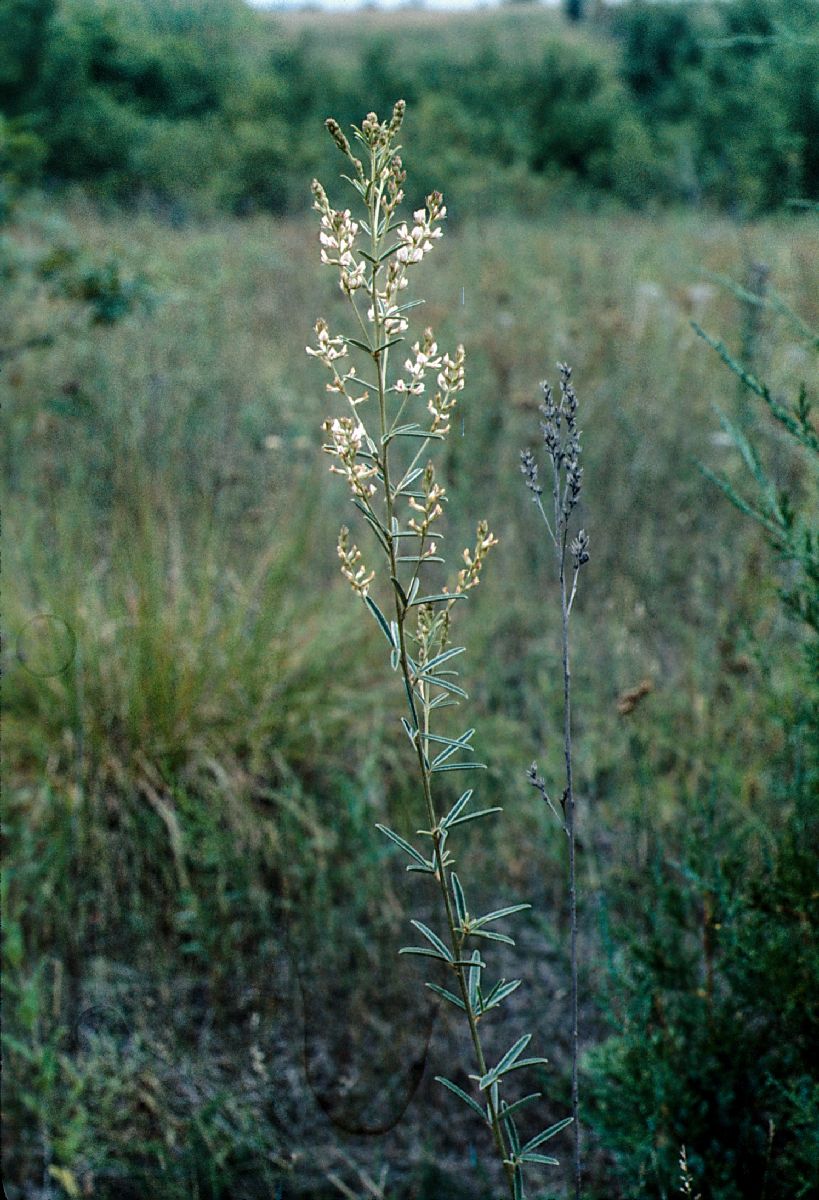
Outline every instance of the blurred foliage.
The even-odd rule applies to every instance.
[[[343,123],[359,119],[362,100],[383,111],[401,94],[410,104],[406,141],[422,171],[423,187],[442,186],[453,213],[510,207],[531,211],[561,184],[574,198],[607,195],[629,206],[682,201],[752,212],[775,208],[789,197],[819,194],[819,89],[815,80],[819,37],[814,0],[734,0],[730,3],[652,3],[630,0],[579,24],[529,5],[481,14],[261,14],[234,0],[6,0],[0,18],[0,166],[14,186],[78,181],[101,197],[151,201],[174,212],[302,210],[307,204],[309,174],[323,172],[330,153],[320,137],[323,118],[331,112]]]
[[[707,797],[687,796],[683,836],[650,839],[648,880],[623,872],[614,889],[651,889],[652,906],[611,931],[618,944],[609,989],[613,1035],[591,1055],[592,1121],[605,1146],[614,1151],[615,1176],[625,1197],[662,1195],[676,1177],[680,1147],[685,1144],[699,1194],[708,1200],[738,1200],[763,1195],[777,1200],[811,1196],[819,1169],[819,1091],[812,1064],[819,1039],[819,948],[815,942],[819,912],[815,852],[819,828],[816,799],[819,770],[803,760],[817,730],[816,723],[789,729],[787,753],[775,764],[781,781],[764,798],[779,813],[764,827],[735,806],[728,790],[720,787]]]
[[[769,723],[781,730],[781,743],[753,809],[736,796],[716,757],[709,787],[680,795],[680,829],[649,835],[650,908],[632,911],[611,933],[614,943],[608,992],[613,1034],[590,1056],[593,1119],[604,1144],[613,1151],[623,1196],[657,1195],[674,1176],[681,1146],[685,1145],[697,1192],[707,1200],[741,1200],[753,1196],[790,1200],[812,1195],[819,1175],[819,1084],[814,1067],[819,1038],[819,892],[815,865],[819,835],[819,575],[816,542],[819,442],[805,382],[792,402],[758,378],[720,342],[702,334],[742,385],[738,425],[721,412],[723,430],[741,457],[748,478],[740,485],[707,468],[705,474],[761,529],[782,563],[784,584],[779,593],[785,609],[807,632],[804,676],[770,698]],[[772,466],[763,467],[762,434],[748,409],[754,402],[763,405],[799,467],[787,482],[774,480]],[[807,342],[806,366],[816,357],[819,338],[775,295],[773,301]],[[631,870],[612,875],[611,899],[624,898],[647,885]],[[715,709],[709,716],[718,738],[725,717]],[[770,650],[758,643],[754,654],[764,664]],[[759,301],[752,293],[740,292],[746,303]]]
[[[150,308],[155,297],[143,275],[123,276],[121,263],[113,257],[101,262],[89,261],[76,246],[54,245],[39,263],[39,274],[49,282],[56,293],[84,302],[89,306],[92,322],[100,324],[114,324],[139,305]]]

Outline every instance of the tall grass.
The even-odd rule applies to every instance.
[[[411,800],[385,728],[384,695],[372,687],[381,634],[355,632],[332,568],[336,503],[313,452],[325,410],[302,350],[325,294],[307,225],[261,219],[174,229],[151,219],[99,214],[79,200],[62,213],[35,199],[18,207],[4,240],[2,329],[6,499],[4,524],[6,899],[8,1022],[6,1176],[20,1196],[35,1178],[55,1190],[62,1169],[103,1195],[244,1194],[336,1194],[330,1175],[361,1189],[342,1152],[377,1177],[383,1158],[404,1163],[387,1188],[456,1194],[471,1134],[417,1071],[401,1078],[388,1113],[409,1105],[407,1123],[374,1141],[355,1132],[380,1123],[348,1079],[392,1079],[389,1037],[405,978],[376,1011],[363,982],[373,957],[345,932],[344,908],[374,931],[381,955],[397,950],[398,892],[373,825],[389,797],[389,823],[409,822]],[[799,219],[736,227],[718,218],[667,215],[649,226],[634,217],[565,216],[557,228],[499,218],[454,226],[429,264],[427,317],[444,345],[463,339],[472,362],[470,407],[447,446],[446,471],[466,510],[485,510],[501,540],[463,631],[485,669],[468,684],[491,759],[485,801],[504,803],[509,834],[498,868],[481,842],[469,843],[479,893],[494,901],[498,869],[544,911],[559,912],[564,891],[559,847],[544,844],[541,809],[519,774],[535,746],[544,745],[543,774],[559,771],[557,645],[528,604],[549,552],[520,501],[516,456],[531,434],[546,322],[554,357],[571,357],[584,384],[588,507],[604,516],[577,609],[575,677],[587,703],[578,716],[577,787],[597,811],[594,830],[579,824],[581,993],[593,994],[606,961],[604,932],[649,878],[648,821],[671,837],[686,797],[717,776],[755,820],[782,734],[769,722],[761,687],[787,695],[800,661],[753,529],[708,491],[695,459],[736,480],[741,468],[712,430],[711,399],[724,394],[724,369],[689,329],[690,316],[739,349],[742,313],[735,297],[702,282],[702,269],[740,279],[746,255],[770,264],[772,285],[816,326],[816,242]],[[558,1034],[568,977],[565,932],[522,917],[519,936],[545,1008],[513,1011],[549,1049],[556,1071],[543,1079],[553,1121],[565,1113],[570,1046]],[[116,256],[124,279],[144,275],[156,300],[101,326],[88,300],[43,276],[42,259],[64,244],[97,262]],[[781,329],[767,348],[773,386],[795,392],[804,371],[803,345]],[[625,717],[616,702],[649,676],[654,689]],[[300,983],[288,962],[288,937],[310,947]],[[409,1055],[414,1063],[426,1057],[424,1009]],[[430,1119],[420,1140],[411,1097],[421,1096]],[[445,1017],[436,1018],[429,1037],[458,1039]],[[590,1039],[602,1033],[599,1012],[582,1013]],[[771,647],[767,665],[754,656],[750,633]],[[456,544],[471,534],[453,511],[450,529]],[[63,670],[63,650],[66,625],[77,641]],[[367,1021],[376,1041],[345,1036]],[[353,839],[361,850],[355,871],[343,847]],[[801,468],[785,459],[782,468],[799,488]],[[298,1156],[312,1132],[314,1163]],[[600,1178],[599,1152],[591,1146],[590,1173]],[[254,1044],[268,1066],[252,1067]]]

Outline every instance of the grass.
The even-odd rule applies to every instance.
[[[8,1035],[6,1172],[9,1195],[60,1194],[60,1170],[98,1195],[337,1195],[334,1173],[358,1196],[385,1161],[395,1164],[387,1195],[460,1196],[457,1171],[470,1151],[430,1080],[457,1030],[437,1016],[430,1037],[396,1051],[389,1038],[401,980],[377,1011],[365,981],[377,966],[354,934],[364,924],[393,964],[400,915],[375,819],[408,833],[411,808],[384,714],[398,697],[378,690],[379,634],[362,634],[334,558],[338,502],[319,449],[326,400],[304,353],[315,313],[334,320],[309,223],[256,219],[171,228],[146,215],[99,214],[78,198],[62,212],[34,198],[20,206],[6,233],[0,341],[8,350],[48,334],[52,342],[9,354],[0,379],[6,418],[5,624]],[[760,536],[709,488],[694,460],[731,477],[740,464],[718,438],[711,403],[735,404],[722,367],[690,330],[690,317],[738,349],[743,319],[738,300],[702,278],[707,271],[742,280],[750,258],[768,262],[773,283],[810,325],[819,326],[817,241],[805,218],[782,218],[740,227],[710,215],[564,215],[548,222],[493,218],[454,225],[429,263],[426,313],[442,344],[467,343],[467,392],[445,469],[460,512],[485,511],[501,541],[463,634],[486,670],[467,681],[490,768],[482,796],[507,807],[501,862],[489,836],[471,837],[483,901],[514,891],[549,916],[522,922],[533,995],[547,998],[512,1017],[554,1046],[554,994],[567,984],[561,848],[524,777],[536,752],[547,779],[559,769],[559,630],[531,606],[548,553],[520,487],[517,452],[530,441],[540,379],[568,357],[583,388],[587,485],[583,518],[595,545],[574,625],[579,796],[596,811],[594,829],[578,827],[586,902],[580,942],[591,995],[602,963],[594,908],[619,874],[645,861],[645,825],[673,830],[685,799],[717,778],[738,807],[763,824],[777,819],[760,808],[779,739],[762,696],[790,689],[800,650],[778,607]],[[89,305],[42,276],[37,263],[63,243],[146,279],[154,298],[110,325],[92,324]],[[425,1144],[404,1131],[361,1137],[374,1118],[359,1099],[363,1076],[399,1079],[386,1107],[397,1112],[419,1086],[435,1115]],[[768,379],[793,392],[806,363],[795,334],[763,327]],[[568,1046],[558,1044],[544,1082],[558,1119],[566,1111]],[[31,619],[56,615],[76,634],[77,651],[63,671],[37,676],[26,665],[61,662],[63,627]],[[775,444],[773,469],[798,490],[810,487],[784,445]],[[654,687],[628,718],[618,714],[617,697],[649,677]],[[309,947],[310,969],[298,980],[287,952],[289,938]],[[420,1084],[412,1063],[429,1062]]]

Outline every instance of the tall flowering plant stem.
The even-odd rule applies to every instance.
[[[568,843],[569,903],[570,914],[572,1115],[574,1124],[574,1188],[576,1200],[580,1198],[582,1176],[579,1110],[578,1055],[578,980],[575,803],[572,762],[571,684],[569,628],[581,568],[589,561],[589,537],[583,528],[570,541],[572,518],[582,490],[581,441],[577,421],[578,400],[571,378],[571,367],[559,363],[560,397],[556,400],[549,382],[544,382],[541,431],[551,476],[552,504],[544,506],[543,491],[538,479],[538,467],[534,454],[528,449],[521,453],[521,469],[555,550],[561,609],[565,785],[558,810],[550,797],[544,780],[538,773],[537,763],[533,763],[528,772],[529,781],[541,794],[564,830]]]
[[[543,1064],[546,1059],[524,1057],[532,1035],[521,1036],[493,1065],[487,1059],[482,1038],[484,1024],[521,982],[489,978],[484,953],[495,942],[514,944],[512,938],[494,927],[530,906],[515,903],[478,916],[470,910],[451,847],[464,823],[492,817],[500,808],[472,808],[473,788],[447,796],[454,774],[484,767],[473,759],[472,727],[454,738],[440,731],[439,712],[468,698],[453,666],[465,647],[451,644],[455,613],[479,582],[486,558],[496,541],[485,520],[478,523],[475,544],[463,551],[461,568],[449,583],[439,547],[446,495],[430,456],[448,436],[453,411],[464,386],[464,348],[442,354],[431,328],[411,337],[410,320],[421,300],[404,298],[414,272],[441,236],[446,211],[441,194],[434,191],[408,221],[399,216],[405,178],[397,142],[406,106],[399,100],[387,122],[370,113],[354,132],[355,151],[335,120],[325,123],[348,166],[344,179],[355,194],[356,216],[349,208],[334,209],[321,183],[313,181],[314,206],[320,217],[321,260],[336,271],[355,335],[331,332],[325,320],[315,323],[316,345],[306,348],[331,374],[326,388],[346,410],[323,423],[332,470],[346,481],[353,507],[366,526],[376,560],[372,568],[345,525],[337,541],[342,572],[385,637],[391,668],[401,679],[407,709],[400,722],[411,746],[424,825],[413,844],[383,824],[377,827],[409,861],[406,870],[428,876],[440,897],[440,929],[412,920],[421,944],[404,947],[400,952],[434,960],[447,986],[432,981],[425,985],[461,1014],[468,1027],[472,1048],[471,1073],[463,1086],[445,1077],[436,1078],[487,1127],[487,1148],[497,1155],[512,1200],[524,1200],[524,1169],[531,1164],[556,1164],[540,1147],[571,1122],[569,1117],[523,1142],[516,1123],[520,1108],[540,1098],[538,1092],[510,1103],[506,1094],[510,1074],[522,1067]]]

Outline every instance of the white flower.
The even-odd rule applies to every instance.
[[[335,361],[348,355],[348,348],[342,336],[333,337],[330,336],[326,321],[319,319],[315,326],[318,345],[316,349],[308,346],[304,348],[308,354],[321,359],[331,370]]]
[[[408,321],[403,315],[399,313],[396,304],[386,304],[379,294],[379,311],[385,331],[389,333],[402,333],[408,328]],[[367,311],[368,320],[373,323],[375,319],[374,309],[371,305]]]
[[[406,223],[401,225],[396,233],[400,244],[396,256],[399,262],[406,264],[418,262],[432,249],[433,241],[442,236],[442,229],[433,227],[433,222],[445,215],[445,208],[437,209],[431,204],[429,211],[422,209],[416,210],[413,215],[414,224],[411,231]]]

